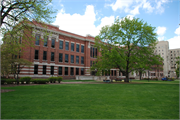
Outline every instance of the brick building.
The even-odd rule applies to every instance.
[[[35,47],[26,47],[24,50],[24,55],[21,57],[32,62],[34,66],[28,67],[24,67],[21,71],[19,77],[29,76],[33,78],[47,78],[51,76],[62,76],[64,80],[65,79],[75,79],[77,75],[78,76],[94,76],[95,72],[89,70],[94,61],[98,58],[95,57],[100,55],[100,54],[96,48],[94,47],[95,41],[94,37],[88,35],[84,37],[85,36],[82,36],[65,31],[59,29],[59,26],[52,25],[46,24],[46,27],[45,27],[38,23],[34,21],[32,22],[35,24],[31,24],[32,29],[33,30],[29,33],[33,35],[33,36]],[[123,76],[123,75],[119,70],[114,68],[110,70],[110,74],[105,74],[102,76],[110,76],[111,79],[116,77],[119,76]],[[154,70],[155,71],[150,71],[150,76],[157,77],[163,76],[162,75],[162,71]],[[130,74],[130,78],[133,78],[138,77],[138,74],[134,73],[136,74]],[[149,75],[146,73],[141,77],[146,77]],[[86,78],[89,79],[93,79],[91,78]]]
[[[46,28],[34,21],[35,26],[32,25],[32,30],[31,34],[33,34],[35,41],[34,40],[35,47],[28,47],[24,49],[24,54],[22,57],[32,62],[34,65],[30,67],[24,67],[20,73],[20,77],[26,76],[35,77],[39,77],[44,78],[52,76],[61,76],[66,79],[67,78],[68,79],[75,78],[76,75],[90,75],[90,71],[88,69],[90,68],[90,64],[92,64],[92,61],[96,60],[96,56],[100,55],[99,54],[96,48],[93,47],[94,43],[94,37],[87,35],[86,37],[75,34],[61,30],[60,30],[58,26],[51,25],[47,25]],[[44,32],[42,31],[46,31],[49,33],[48,35]]]

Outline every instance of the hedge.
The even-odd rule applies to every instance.
[[[21,85],[22,84],[25,82],[27,83],[25,84],[29,84],[31,79],[31,77],[24,77],[20,78]]]
[[[3,85],[5,83],[10,84],[14,84],[12,83],[17,81],[14,79],[9,79],[1,78],[1,84]]]
[[[52,77],[48,78],[50,82],[51,83],[55,83],[55,81],[58,81],[60,83],[62,81],[62,77]]]
[[[35,84],[45,84],[49,82],[49,80],[47,79],[33,79],[29,82],[33,82]]]

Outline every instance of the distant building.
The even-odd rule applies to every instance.
[[[159,41],[157,45],[156,44],[155,54],[158,54],[164,59],[163,64],[163,70],[164,76],[171,77],[176,77],[175,69],[177,68],[176,61],[176,57],[178,57],[179,56],[180,58],[180,48],[176,49],[169,49],[169,42],[167,41]]]

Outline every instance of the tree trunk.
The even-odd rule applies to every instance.
[[[139,73],[140,77],[140,81],[142,77],[142,72],[140,71]]]
[[[126,78],[125,82],[129,82],[129,73],[126,73]]]

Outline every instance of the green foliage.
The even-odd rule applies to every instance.
[[[62,77],[57,77],[57,81],[60,83],[62,81]]]
[[[58,82],[57,77],[51,77],[49,78],[48,78],[51,83],[55,83],[57,80]]]
[[[20,82],[26,82],[26,84],[29,84],[31,79],[31,77],[21,77],[20,80]]]
[[[180,68],[180,63],[179,65],[180,61],[179,63],[180,59],[180,57],[176,57],[177,60],[176,63],[177,64],[176,73],[177,78],[179,78],[179,74],[180,70],[179,72]]]
[[[116,19],[114,23],[110,26],[106,26],[102,27],[102,28],[99,35],[95,37],[95,45],[98,49],[101,54],[102,55],[98,57],[96,64],[91,67],[91,71],[97,69],[99,74],[103,71],[102,70],[106,71],[112,68],[117,68],[126,76],[127,80],[126,82],[129,82],[129,73],[135,71],[143,71],[151,68],[152,65],[155,65],[159,67],[162,65],[162,61],[163,59],[158,55],[154,55],[155,46],[157,43],[157,35],[155,31],[155,27],[153,27],[144,22],[138,18],[133,18],[132,20],[129,18],[125,17],[120,20]]]
[[[1,84],[7,83],[8,84],[14,84],[12,83],[17,81],[15,79],[11,79],[1,78]]]
[[[45,84],[49,82],[49,80],[47,79],[33,79],[29,81],[32,82],[35,84]]]

